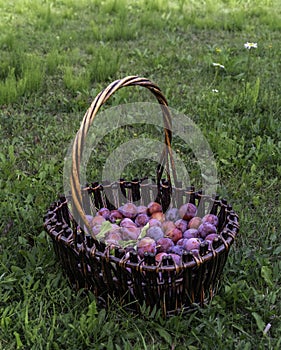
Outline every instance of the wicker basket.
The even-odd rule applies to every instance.
[[[215,195],[208,196],[192,187],[182,189],[176,178],[171,149],[171,119],[166,100],[157,85],[144,78],[133,76],[113,82],[96,97],[86,114],[74,142],[72,152],[71,195],[62,196],[50,206],[44,218],[44,227],[52,239],[56,254],[72,286],[76,289],[91,290],[104,307],[112,300],[117,300],[120,305],[139,312],[144,303],[147,307],[161,309],[163,317],[190,309],[195,305],[203,306],[212,299],[217,290],[230,248],[239,230],[238,216],[227,201]],[[135,85],[144,86],[154,94],[163,111],[165,144],[156,174],[156,179],[135,179],[131,181],[119,180],[112,183],[104,183],[94,182],[81,188],[79,174],[80,161],[83,150],[83,142],[96,114],[103,103],[119,88]],[[99,209],[105,207],[111,210],[122,206],[124,197],[130,202],[135,202],[139,205],[146,205],[152,201],[158,201],[162,206],[164,211],[171,207],[179,207],[188,201],[196,205],[199,211],[212,213],[218,216],[219,220],[218,230],[220,234],[218,239],[214,241],[211,249],[201,244],[199,258],[188,252],[183,254],[180,265],[176,265],[170,256],[164,257],[160,263],[156,263],[154,255],[148,254],[140,261],[135,250],[125,254],[125,250],[119,247],[107,246],[88,233],[90,229],[85,214],[91,214],[91,208]],[[165,165],[167,170],[167,179],[163,179],[163,172]],[[174,181],[173,186],[170,177],[169,162]],[[86,226],[89,230],[80,228]],[[79,217],[78,223],[74,218]]]

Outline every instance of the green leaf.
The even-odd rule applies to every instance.
[[[262,319],[260,315],[255,312],[252,312],[252,316],[255,318],[258,328],[262,333],[265,327],[265,323]]]
[[[145,237],[146,235],[146,233],[149,227],[149,223],[148,223],[142,228],[139,238],[139,240]]]
[[[23,343],[21,342],[20,335],[18,332],[14,331],[14,333],[13,333],[16,339],[17,349],[21,349],[23,347]]]
[[[274,250],[273,254],[275,255],[279,255],[281,252],[281,245],[279,246]]]
[[[112,225],[109,221],[105,221],[101,224],[101,228],[100,231],[96,236],[96,238],[101,239],[103,239],[104,238],[106,233],[110,231],[112,229]]]
[[[125,241],[121,240],[117,242],[119,243],[118,244],[123,248],[125,248],[131,245],[135,245],[137,241],[138,240],[131,240]]]
[[[170,346],[172,343],[172,338],[170,334],[164,329],[159,327],[159,328],[156,329],[161,337],[165,340],[165,342],[169,344]]]
[[[272,271],[270,267],[268,266],[262,266],[261,271],[261,275],[267,284],[272,287],[273,286],[272,277]]]

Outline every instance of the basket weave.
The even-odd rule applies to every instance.
[[[85,115],[75,139],[72,151],[71,194],[60,198],[50,206],[44,218],[44,227],[52,240],[56,254],[72,286],[76,289],[91,290],[105,307],[111,300],[116,300],[122,305],[139,312],[142,305],[161,310],[164,316],[191,309],[196,303],[201,306],[210,301],[217,291],[223,269],[231,246],[239,230],[238,216],[227,201],[215,195],[207,196],[193,187],[182,189],[176,178],[171,149],[171,119],[166,100],[158,86],[144,78],[133,76],[113,82],[97,96]],[[163,111],[165,145],[156,174],[156,179],[135,179],[131,181],[119,180],[112,183],[105,183],[94,182],[81,188],[79,171],[83,150],[83,144],[90,126],[101,105],[119,88],[135,85],[146,87],[155,95]],[[138,205],[147,205],[152,201],[160,202],[165,212],[169,207],[178,207],[189,201],[198,207],[198,217],[206,212],[217,215],[219,220],[218,230],[220,234],[218,239],[214,241],[210,251],[203,243],[200,247],[199,258],[188,252],[183,254],[180,265],[176,265],[170,256],[164,258],[158,264],[152,254],[148,254],[140,261],[135,251],[126,252],[120,247],[107,246],[88,233],[90,228],[85,215],[92,214],[91,208],[97,210],[105,206],[111,210],[122,206],[124,197],[130,202],[134,202]],[[165,165],[167,170],[167,179],[162,178]],[[170,169],[174,179],[173,186],[170,177]]]

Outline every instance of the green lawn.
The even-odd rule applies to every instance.
[[[0,214],[0,348],[4,350],[101,349],[233,349],[281,349],[281,280],[280,195],[281,159],[280,79],[281,69],[280,51],[281,5],[279,0],[256,0],[250,1],[228,0],[213,1],[189,0],[174,1],[84,0],[0,0],[0,134],[1,138],[0,161]],[[75,293],[69,286],[56,259],[50,239],[43,229],[43,216],[49,206],[63,190],[63,168],[66,152],[79,127],[86,110],[97,93],[112,81],[128,75],[141,75],[157,83],[173,108],[189,116],[201,130],[211,147],[218,167],[219,193],[226,197],[239,214],[241,227],[239,236],[229,255],[219,293],[210,305],[187,315],[174,317],[164,320],[158,315],[133,315],[115,305],[107,312],[96,307],[94,296]],[[153,101],[146,91],[131,88],[118,91],[108,102],[109,107],[128,102]],[[132,136],[123,133],[97,150],[91,175],[97,177],[98,169],[116,144]],[[189,160],[182,145],[175,140],[179,154],[187,165]],[[245,49],[245,42],[257,43],[257,48]],[[199,181],[193,169],[189,169],[193,182]],[[149,130],[144,130],[145,136],[149,137]],[[127,176],[134,176],[129,168]],[[135,129],[138,136],[143,130]],[[267,325],[272,327],[264,333]]]

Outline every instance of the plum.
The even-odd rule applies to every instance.
[[[148,215],[152,215],[154,213],[158,212],[162,212],[162,207],[159,203],[155,202],[150,202],[147,207],[147,211]]]
[[[155,240],[156,241],[161,238],[164,237],[164,234],[161,228],[156,226],[148,228],[146,232],[146,236],[151,238]]]
[[[205,237],[206,242],[207,241],[211,241],[211,243],[214,239],[219,237],[219,235],[215,233],[212,233],[208,235]]]
[[[179,211],[177,208],[171,208],[169,209],[165,212],[165,216],[167,221],[172,221],[174,222],[178,220],[179,218],[180,220]]]
[[[194,256],[197,258],[199,258],[199,249],[192,249],[191,252],[193,255]]]
[[[117,230],[113,230],[109,232],[105,235],[105,240],[107,244],[114,244],[118,245],[118,241],[122,240],[121,234],[120,231]]]
[[[147,207],[143,205],[139,205],[141,206],[137,206],[137,214],[147,214]]]
[[[210,234],[217,233],[217,228],[215,226],[208,222],[203,222],[198,228],[198,232],[200,237],[204,239],[206,239],[204,238]]]
[[[183,204],[179,209],[179,213],[180,217],[181,218],[188,221],[192,219],[192,218],[196,216],[197,212],[197,208],[194,204],[190,203],[185,203],[187,204]]]
[[[214,233],[207,235],[205,239],[205,241],[209,243],[209,245],[208,249],[211,249],[212,247],[212,245],[213,241],[219,237],[219,235],[215,233]]]
[[[141,213],[136,216],[135,221],[136,225],[140,227],[143,226],[144,226],[148,223],[149,219],[148,215],[144,213]]]
[[[170,238],[175,243],[180,239],[181,239],[183,234],[181,230],[177,228],[172,229],[174,230],[170,230],[167,234],[166,232],[166,237]]]
[[[118,210],[124,217],[132,219],[137,215],[137,208],[135,204],[131,203],[127,203],[122,206],[118,208]]]
[[[191,219],[190,220],[188,223],[188,228],[190,228],[199,229],[197,228],[201,225],[202,221],[202,218],[201,218],[197,216],[196,216]]]
[[[117,222],[115,221],[121,220],[123,219],[123,215],[117,210],[111,210],[109,217],[109,221],[113,223]]]
[[[168,254],[165,252],[160,252],[156,254],[155,258],[156,262],[160,263],[162,260],[163,256],[167,256]]]
[[[100,225],[105,221],[107,220],[102,216],[100,215],[96,215],[95,218],[94,216],[90,223],[91,226]]]
[[[199,233],[197,229],[193,228],[189,228],[188,230],[184,231],[183,236],[183,238],[197,238],[199,235]]]
[[[177,254],[173,253],[168,254],[171,256],[173,260],[176,265],[180,265],[181,260],[181,256]]]
[[[176,242],[177,247],[178,246],[183,246],[187,240],[187,238],[182,238],[180,239]]]
[[[173,245],[174,247],[174,243],[170,238],[166,237],[163,237],[159,239],[158,239],[156,243],[157,245],[157,252],[167,252]]]
[[[132,220],[128,218],[125,218],[121,220],[120,225],[122,227],[137,227],[136,223],[132,221]]]
[[[156,244],[155,240],[149,237],[145,237],[138,241],[137,246],[137,251],[140,258],[143,258],[145,252],[149,252],[155,254],[156,254]]]
[[[184,251],[185,251],[187,250],[183,247],[185,246],[177,245],[175,245],[171,247],[168,252],[170,254],[176,254],[180,256],[182,255]]]
[[[219,221],[217,216],[213,214],[206,214],[202,219],[202,223],[207,222],[208,222],[217,227],[218,225],[218,221]]]
[[[121,227],[121,237],[123,241],[133,240],[137,240],[139,236],[141,231],[140,228],[136,227]]]
[[[185,232],[188,228],[188,222],[186,220],[180,219],[175,222],[175,226],[183,232]]]
[[[101,229],[101,225],[97,224],[91,227],[92,231],[92,234],[95,236],[99,234]]]
[[[99,215],[103,217],[107,220],[109,219],[110,211],[108,208],[102,207],[104,208],[100,208],[97,213],[97,215]]]
[[[155,212],[151,214],[151,218],[159,220],[160,222],[164,222],[165,220],[165,214],[161,212]]]
[[[162,224],[159,220],[152,218],[148,221],[150,227],[155,226],[162,227]]]
[[[193,249],[198,249],[198,251],[200,246],[201,240],[197,238],[189,238],[191,239],[187,239],[187,240],[184,245],[185,246],[183,246],[185,250],[190,251],[195,250]]]
[[[172,221],[165,221],[163,222],[161,227],[165,235],[166,233],[167,235],[167,233],[175,228],[176,228],[175,223]]]

